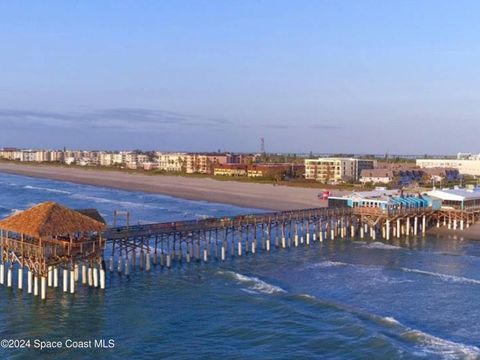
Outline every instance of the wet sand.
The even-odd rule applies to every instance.
[[[108,171],[91,168],[71,168],[43,165],[26,165],[0,162],[0,172],[71,182],[75,183],[115,188],[132,191],[138,191],[168,195],[187,199],[223,203],[245,207],[272,210],[286,210],[327,206],[324,202],[319,201],[317,197],[321,190],[317,188],[303,188],[253,183],[247,183],[232,181],[219,181],[208,178],[195,178],[178,176],[156,175],[133,174],[117,171]]]

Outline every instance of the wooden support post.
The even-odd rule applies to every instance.
[[[41,279],[41,299],[44,300],[46,299],[46,290],[47,280],[45,276],[42,276]]]
[[[52,266],[48,266],[48,287],[52,287],[53,285],[53,271]]]
[[[77,282],[79,279],[79,267],[78,263],[75,263],[74,266],[74,280]]]
[[[145,256],[146,256],[146,263],[145,265],[146,271],[150,271],[151,269],[151,257],[149,252],[147,252]]]
[[[93,269],[93,285],[94,287],[98,287],[98,268],[96,264],[94,264],[92,271]]]
[[[101,289],[105,289],[105,271],[101,266],[100,271],[100,287]]]
[[[32,292],[32,285],[33,275],[31,271],[32,270],[28,270],[27,275],[27,291],[30,295]]]
[[[86,262],[85,259],[82,263],[82,285],[85,285],[87,282],[87,271]],[[113,257],[112,259],[112,264],[113,266]],[[113,271],[113,267],[112,266],[112,271]]]
[[[68,273],[67,269],[63,269],[63,278],[62,276],[63,282],[63,292],[67,292],[68,290]]]
[[[7,287],[12,287],[12,267],[13,267],[11,263],[10,263],[7,269]]]
[[[298,234],[298,227],[297,223],[295,223],[294,230],[295,231],[294,236],[294,246],[297,247],[298,247],[299,242],[298,239],[299,239]]]
[[[20,266],[18,269],[18,279],[17,277],[18,283],[18,289],[21,290],[23,289],[23,266]]]
[[[125,260],[125,272],[124,272],[126,276],[129,276],[130,272],[130,262],[128,258],[128,255]]]
[[[142,249],[139,256],[140,261],[139,266],[140,270],[143,270],[144,268],[145,257],[143,249]]]
[[[386,222],[386,239],[387,241],[390,240],[390,220],[387,219]]]
[[[306,245],[310,245],[310,234],[309,223],[307,223],[306,228]]]
[[[3,262],[1,263],[0,264],[0,284],[2,284],[3,286],[4,282],[5,270],[5,266]]]
[[[38,275],[35,274],[34,277],[33,285],[34,291],[33,289],[34,296],[38,296]]]
[[[401,221],[399,217],[397,220],[397,228],[396,232],[397,234],[397,238],[400,238],[401,236]]]
[[[88,286],[93,286],[93,274],[91,265],[89,262],[87,272],[88,282]]]
[[[58,268],[56,265],[53,269],[53,286],[54,288],[58,288]]]
[[[123,266],[122,261],[123,263],[123,259],[122,256],[119,256],[118,260],[118,264],[117,269],[118,273],[122,273]],[[133,252],[134,254],[134,251]]]

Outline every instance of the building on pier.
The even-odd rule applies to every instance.
[[[106,228],[105,223],[98,220],[99,214],[91,209],[84,211],[85,215],[77,211],[72,210],[54,202],[45,202],[0,221],[0,243],[2,255],[0,265],[0,280],[3,280],[5,263],[7,267],[7,273],[10,279],[13,266],[17,266],[19,271],[19,288],[21,288],[21,274],[24,269],[28,270],[29,284],[31,276],[35,276],[35,279],[42,278],[42,298],[44,298],[44,281],[52,268],[62,268],[66,272],[68,268],[72,273],[74,266],[80,262],[96,268],[100,266],[102,259],[105,242],[101,234]]]
[[[406,194],[401,190],[388,190],[384,188],[378,188],[372,191],[360,192],[354,192],[350,194],[338,197],[329,196],[329,207],[371,208],[375,208],[381,211],[388,211],[400,209],[412,209],[431,208],[435,210],[440,208],[441,205],[439,200],[433,199],[429,196],[417,194]]]
[[[469,189],[461,188],[449,189],[433,190],[427,193],[430,196],[441,200],[442,204],[442,209],[451,209],[458,210],[473,211],[480,210],[480,188],[475,188]]]

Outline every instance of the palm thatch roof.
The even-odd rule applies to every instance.
[[[102,231],[106,228],[105,224],[54,202],[44,202],[22,212],[18,213],[0,221],[0,229],[39,238],[51,236],[63,236],[79,232]]]

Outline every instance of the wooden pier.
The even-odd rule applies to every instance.
[[[7,287],[13,287],[12,272],[15,267],[18,273],[16,278],[19,290],[23,290],[23,272],[27,271],[28,292],[38,296],[38,283],[40,279],[41,298],[45,300],[47,287],[57,288],[61,277],[63,291],[73,293],[78,285],[105,289],[105,271],[128,275],[137,269],[149,271],[154,265],[170,268],[176,263],[225,261],[230,258],[266,254],[275,249],[285,249],[301,246],[311,246],[327,240],[332,241],[338,238],[365,239],[388,241],[395,237],[424,235],[430,226],[445,226],[455,230],[463,230],[480,219],[480,210],[434,210],[430,208],[390,209],[359,207],[318,208],[183,221],[106,228],[100,216],[94,211],[74,211],[54,203],[44,203],[0,221],[0,243],[2,256],[0,263],[0,284],[5,284],[5,273]]]

